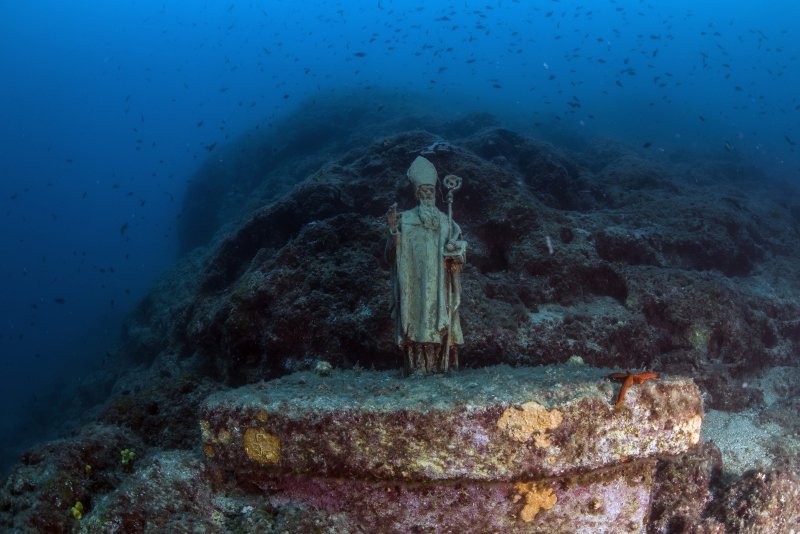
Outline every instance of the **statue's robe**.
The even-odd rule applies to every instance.
[[[457,309],[460,297],[457,290],[461,288],[455,279],[459,274],[459,270],[452,271],[447,269],[444,253],[449,231],[448,217],[436,208],[439,219],[438,228],[426,228],[420,218],[419,207],[400,213],[399,224],[400,233],[396,237],[396,241],[390,238],[387,257],[392,265],[392,288],[393,292],[392,317],[395,321],[397,345],[404,348],[410,343],[425,344],[444,344],[450,326],[449,346],[463,344],[463,336]],[[453,222],[452,240],[462,239],[460,226]]]

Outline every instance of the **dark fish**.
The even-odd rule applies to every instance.
[[[203,122],[202,120],[197,123],[197,127],[202,127],[204,122],[204,120]]]
[[[796,144],[788,135],[785,135],[784,138],[787,143],[793,146],[797,145]]]
[[[214,150],[217,144],[216,142],[209,144],[204,147],[209,152]]]
[[[651,142],[647,142],[643,144],[643,148],[648,148],[652,146],[652,144]]]
[[[128,228],[128,223],[124,223],[120,228],[120,234],[123,235],[125,234]]]
[[[65,304],[66,300],[63,298],[59,297],[54,299],[54,302],[58,304]]]
[[[355,52],[353,55],[360,58],[366,56],[366,53],[364,52],[358,51],[360,52]]]
[[[733,146],[729,141],[725,141],[724,146],[727,151],[733,151],[734,147]]]

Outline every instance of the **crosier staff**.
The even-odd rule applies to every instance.
[[[445,372],[449,367],[450,359],[449,354],[453,319],[460,304],[460,296],[461,292],[459,276],[457,274],[460,270],[463,264],[463,262],[447,261],[447,269],[454,273],[452,286],[450,288],[450,297],[448,300],[448,312],[450,316],[450,321],[448,321],[446,338],[445,343],[445,355],[443,365]],[[446,244],[445,257],[459,256],[464,252],[453,239],[453,209],[454,193],[461,188],[463,181],[461,177],[452,174],[448,174],[443,178],[442,182],[447,190],[448,218],[448,240]],[[458,369],[458,357],[456,352],[454,359],[454,366]]]

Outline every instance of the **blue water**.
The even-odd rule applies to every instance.
[[[386,88],[457,99],[474,110],[489,111],[531,125],[555,125],[582,135],[611,137],[658,152],[685,149],[708,154],[730,153],[757,164],[772,178],[798,180],[800,46],[792,27],[800,9],[791,1],[505,1],[416,3],[407,1],[331,2],[30,0],[0,3],[0,226],[2,306],[0,316],[0,456],[46,434],[58,409],[50,392],[104,364],[114,352],[120,322],[177,255],[176,226],[186,183],[204,160],[248,128],[269,126],[311,97],[344,89],[362,93]]]

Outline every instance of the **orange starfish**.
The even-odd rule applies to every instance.
[[[621,381],[622,383],[615,406],[618,407],[622,405],[627,390],[633,385],[639,385],[648,380],[657,378],[658,374],[654,372],[650,372],[634,373],[627,372],[623,373],[612,373],[604,378],[617,381]]]

